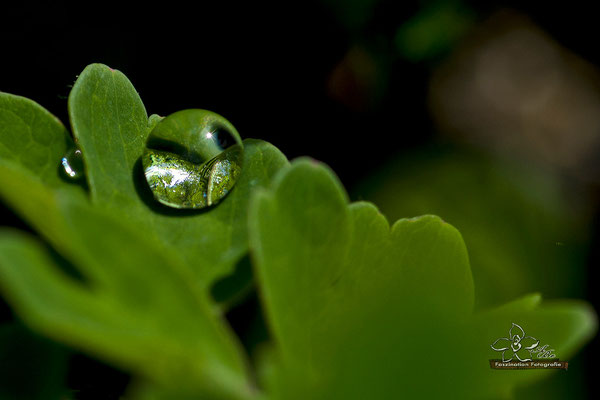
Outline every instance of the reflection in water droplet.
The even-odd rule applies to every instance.
[[[82,152],[79,148],[75,147],[70,150],[67,153],[61,160],[62,169],[65,175],[70,179],[77,180],[84,176],[84,169]]]
[[[157,124],[149,136],[142,160],[146,180],[156,200],[161,203],[170,207],[184,209],[200,209],[217,203],[232,190],[241,172],[243,156],[243,146],[239,135],[233,126],[221,116],[206,110],[183,110],[170,115]]]

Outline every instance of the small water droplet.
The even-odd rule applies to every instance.
[[[235,129],[227,120],[215,113],[205,110],[194,109],[180,111],[170,115],[159,122],[149,135],[142,161],[145,177],[155,199],[166,206],[182,209],[201,209],[218,203],[232,190],[241,172],[243,157],[243,146],[239,135]]]
[[[78,147],[73,147],[75,148],[70,149],[61,160],[62,170],[66,176],[70,179],[77,180],[84,176],[84,168],[82,152]]]

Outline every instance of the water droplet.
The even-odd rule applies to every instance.
[[[82,152],[79,148],[75,147],[67,152],[65,156],[61,160],[62,170],[66,176],[70,179],[77,180],[84,176],[84,168]]]
[[[199,209],[216,204],[232,190],[241,172],[243,157],[243,146],[239,135],[235,129],[226,119],[210,111],[196,109],[179,111],[161,120],[150,133],[142,159],[145,177],[155,199],[166,206],[183,209]]]

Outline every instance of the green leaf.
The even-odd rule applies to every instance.
[[[140,231],[167,245],[182,256],[197,276],[197,280],[204,286],[209,286],[215,279],[231,272],[235,264],[247,251],[246,212],[250,193],[257,187],[262,187],[268,184],[275,172],[287,164],[285,157],[274,147],[264,142],[253,140],[245,140],[244,167],[236,185],[232,191],[219,205],[204,212],[157,212],[147,188],[142,172],[136,168],[145,145],[145,141],[150,129],[161,119],[157,116],[151,116],[150,121],[135,89],[122,73],[99,64],[94,64],[87,67],[76,82],[69,98],[69,110],[74,133],[83,151],[93,203],[111,209],[132,221]]]
[[[156,239],[167,245],[182,256],[191,267],[199,283],[203,286],[211,285],[218,278],[232,271],[235,265],[248,250],[247,216],[248,202],[254,190],[268,185],[277,171],[287,165],[287,161],[280,151],[268,143],[258,140],[246,139],[244,143],[244,159],[242,172],[232,192],[216,206],[204,212],[188,214],[184,212],[164,214],[154,212],[138,199],[136,207],[129,210],[129,214],[139,216],[138,222],[140,229],[146,229],[154,235]]]
[[[86,202],[84,195],[74,186],[66,186],[65,188],[57,189],[50,187],[22,167],[0,159],[0,197],[26,221],[43,236],[60,248],[62,242],[69,244],[69,239],[64,226],[64,222],[61,216],[54,212],[58,207],[56,200],[57,193],[63,193],[69,196],[74,201]]]
[[[44,334],[93,354],[107,361],[146,377],[166,388],[177,386],[184,390],[228,398],[244,398],[249,396],[250,390],[242,353],[226,326],[219,321],[207,292],[197,286],[176,251],[128,223],[119,209],[92,207],[81,191],[75,185],[49,186],[33,173],[12,160],[0,159],[0,196],[36,228],[83,276],[86,284],[74,281],[62,272],[37,240],[13,231],[2,233],[0,240],[0,287],[17,312],[28,324]],[[246,176],[257,181],[275,159],[268,157],[269,152],[280,155],[273,147],[261,141],[250,141],[247,165],[258,167],[258,173]],[[127,244],[127,251],[123,251],[123,244]],[[244,215],[243,210],[233,210]],[[266,154],[265,159],[256,159]]]
[[[496,339],[507,336],[513,323],[520,325],[526,334],[540,340],[540,346],[549,345],[560,360],[568,361],[587,342],[594,337],[597,330],[597,317],[593,309],[587,304],[581,301],[569,300],[556,300],[541,302],[541,295],[528,295],[499,307],[483,312],[476,313],[467,328],[468,334],[463,342],[461,351],[464,355],[461,365],[466,367],[480,361],[484,355],[489,359],[502,359],[501,355],[489,347]],[[471,376],[461,375],[462,382],[466,385],[473,381],[477,381],[483,397],[498,397],[502,393],[507,397],[512,396],[515,386],[538,381],[554,372],[546,370],[512,371],[500,371],[487,369],[470,368]],[[475,347],[479,352],[471,351]]]
[[[586,340],[595,329],[595,315],[581,304],[562,303],[536,310],[534,300],[527,299],[496,312],[473,314],[474,290],[465,246],[458,231],[438,218],[431,216],[399,220],[390,229],[385,218],[369,203],[348,204],[347,196],[331,171],[312,161],[300,160],[280,174],[272,191],[257,193],[250,214],[250,239],[260,290],[276,346],[263,367],[267,388],[273,398],[290,399],[439,398],[451,393],[458,398],[478,398],[506,394],[518,383],[542,375],[545,371],[526,371],[533,374],[502,374],[490,369],[488,360],[494,356],[490,346],[494,339],[505,333],[506,317],[516,318],[541,337],[545,334],[562,356],[568,356]]]
[[[117,207],[125,207],[136,199],[137,194],[131,177],[134,165],[142,153],[148,129],[148,119],[144,106],[135,89],[124,74],[101,64],[90,64],[78,77],[69,96],[68,105],[73,133],[84,154],[84,159],[92,200],[97,203],[111,204]]]
[[[50,211],[63,217],[63,228],[69,243],[62,243],[61,254],[79,269],[86,282],[77,282],[59,270],[46,249],[36,240],[28,235],[11,230],[0,231],[0,287],[19,315],[32,327],[55,339],[72,345],[168,387],[193,388],[200,393],[236,398],[246,398],[250,393],[242,354],[231,333],[217,318],[207,296],[191,283],[187,272],[176,255],[139,235],[107,214],[58,194],[56,201],[58,208]],[[127,243],[127,251],[123,251],[123,243]]]
[[[59,170],[61,159],[73,144],[70,136],[60,121],[46,110],[31,100],[0,92],[0,198],[10,206],[21,216],[47,237],[60,239],[64,236],[59,216],[48,211],[56,208],[53,197],[56,192],[68,192],[71,198],[86,201],[81,187],[69,183],[60,177]]]
[[[498,371],[489,369],[488,359],[498,356],[489,346],[516,322],[528,333],[551,345],[562,359],[570,356],[597,330],[594,312],[581,302],[558,302],[542,305],[536,294],[488,311],[473,313],[474,289],[466,250],[459,232],[436,216],[400,220],[392,226],[370,203],[348,204],[348,197],[331,171],[314,161],[299,160],[290,169],[284,156],[274,147],[258,140],[245,140],[244,169],[233,191],[217,206],[200,212],[181,212],[156,208],[138,166],[147,135],[162,117],[147,115],[134,87],[122,73],[96,63],[83,71],[68,101],[75,135],[83,151],[91,198],[56,175],[61,155],[71,144],[67,133],[55,119],[33,102],[2,93],[0,106],[0,196],[36,229],[52,250],[38,238],[10,229],[0,229],[0,289],[19,316],[36,330],[134,373],[140,384],[131,394],[142,398],[287,399],[441,398],[449,393],[458,398],[507,397],[515,386],[547,375],[547,371]],[[240,345],[206,291],[225,303],[232,304],[248,289],[248,239],[251,244],[255,270],[274,341],[265,351],[258,374],[265,383],[265,393],[256,393]],[[233,275],[211,285],[236,267]],[[273,190],[264,189],[275,179]]]
[[[58,186],[63,182],[59,175],[59,168],[61,158],[72,144],[71,138],[63,124],[46,110],[31,100],[22,97],[0,92],[0,160],[12,163],[28,170],[40,177],[47,184],[51,186]]]
[[[428,148],[415,154],[392,161],[370,180],[355,191],[355,195],[374,202],[390,220],[412,215],[431,214],[440,215],[460,231],[468,248],[475,282],[477,307],[495,306],[530,292],[540,292],[549,297],[582,297],[585,284],[587,229],[584,222],[590,218],[577,213],[576,199],[570,200],[563,195],[555,178],[530,166],[512,166],[505,162],[456,148]]]

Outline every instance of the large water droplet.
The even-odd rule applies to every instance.
[[[79,148],[75,147],[68,151],[66,155],[61,159],[62,170],[66,176],[70,179],[77,180],[84,176],[84,168],[82,152]]]
[[[180,111],[170,115],[159,122],[149,135],[146,147],[142,159],[145,177],[155,199],[166,206],[183,209],[199,209],[216,204],[232,190],[241,172],[243,156],[243,146],[239,135],[235,129],[227,120],[215,113],[204,110],[194,109]]]

